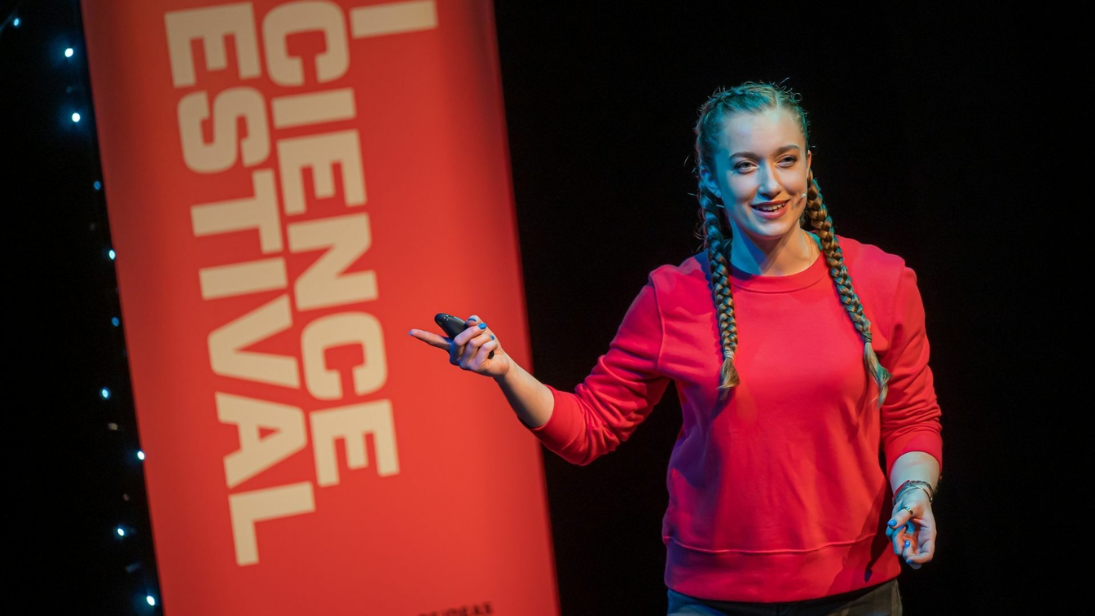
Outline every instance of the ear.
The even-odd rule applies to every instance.
[[[699,166],[700,177],[703,184],[712,194],[719,194],[721,191],[711,172],[708,168],[706,164],[701,163]]]

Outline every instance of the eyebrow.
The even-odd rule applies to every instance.
[[[729,158],[740,157],[755,158],[761,158],[753,152],[743,151],[745,152],[738,152],[731,154]],[[779,155],[791,150],[799,150],[800,148],[795,144],[791,144],[780,147],[774,154]]]

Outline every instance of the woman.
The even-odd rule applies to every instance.
[[[683,424],[668,465],[669,505],[663,521],[669,614],[765,613],[763,609],[803,613],[900,614],[901,606],[897,583],[901,559],[915,569],[934,558],[936,528],[931,503],[941,470],[940,412],[933,387],[922,304],[914,273],[900,257],[836,234],[812,171],[806,116],[793,92],[773,85],[749,82],[717,93],[703,105],[695,128],[698,194],[705,226],[705,250],[679,264],[656,267],[631,305],[607,351],[572,394],[541,383],[509,358],[494,333],[474,315],[454,340],[416,329],[409,334],[449,353],[451,364],[495,379],[521,420],[548,449],[574,464],[586,465],[627,439],[674,381],[681,399]]]

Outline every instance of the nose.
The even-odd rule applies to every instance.
[[[772,167],[770,163],[766,162],[760,166],[758,170],[760,183],[757,190],[767,199],[771,200],[778,196],[782,190],[782,186],[778,180],[778,175]]]

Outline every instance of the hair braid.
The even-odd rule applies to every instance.
[[[804,213],[815,230],[824,251],[830,274],[839,292],[841,300],[864,342],[864,362],[868,373],[879,387],[878,406],[882,407],[888,390],[887,384],[892,376],[880,363],[871,345],[872,337],[870,320],[866,317],[861,303],[855,291],[849,274],[845,265],[843,253],[833,229],[832,220],[825,205],[816,179],[811,170],[808,175],[808,199]]]
[[[715,200],[706,187],[701,186],[698,198],[702,208],[706,231],[706,247],[708,255],[710,275],[710,286],[717,309],[720,340],[723,354],[723,361],[720,373],[720,396],[741,382],[733,362],[738,342],[738,336],[729,276],[729,263],[726,256],[733,237],[723,237],[721,220]]]
[[[746,82],[733,88],[718,90],[700,107],[698,120],[693,130],[696,136],[695,151],[699,189],[697,196],[705,246],[709,256],[710,286],[716,308],[723,359],[719,386],[720,396],[741,382],[733,361],[739,343],[729,276],[732,232],[728,227],[724,234],[723,218],[724,213],[700,176],[700,167],[714,168],[714,153],[719,149],[718,136],[727,118],[737,113],[758,113],[773,108],[789,110],[796,115],[808,152],[810,148],[807,114],[799,104],[799,95],[788,88],[767,83]],[[832,220],[824,203],[818,186],[811,171],[808,175],[807,204],[799,224],[809,232],[810,226],[815,230],[825,255],[830,274],[839,292],[840,299],[864,342],[864,361],[868,374],[879,387],[878,406],[885,401],[890,374],[880,363],[871,346],[871,324],[854,289],[837,239],[832,229]],[[702,232],[697,228],[697,238]]]

